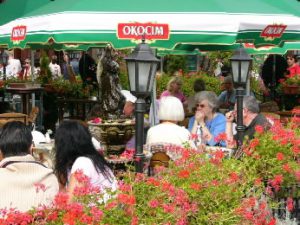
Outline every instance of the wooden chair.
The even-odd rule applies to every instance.
[[[167,152],[157,152],[153,154],[150,160],[149,168],[148,173],[149,176],[154,175],[154,168],[159,166],[168,167],[169,165],[170,157],[165,153]]]
[[[28,122],[28,116],[26,114],[18,113],[3,113],[1,114],[0,115],[0,127],[4,126],[5,123],[12,121],[20,121],[26,124],[27,126]]]

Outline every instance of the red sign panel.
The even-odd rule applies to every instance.
[[[255,48],[255,45],[252,43],[245,43],[243,44],[245,48]]]
[[[119,23],[118,26],[117,34],[120,39],[141,39],[144,37],[145,39],[152,40],[156,39],[157,40],[165,40],[169,39],[169,32],[170,34],[169,25],[167,24],[147,23],[140,23],[136,22],[138,23]]]
[[[285,30],[287,26],[285,25],[267,25],[269,26],[265,27],[263,31],[262,31],[260,36],[266,38],[272,38],[272,39],[276,38],[280,38]]]
[[[12,41],[21,41],[25,39],[26,35],[26,28],[27,30],[26,26],[17,26],[12,29],[11,38]]]

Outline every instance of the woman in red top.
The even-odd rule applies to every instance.
[[[287,73],[288,77],[292,77],[296,75],[297,74],[299,74],[300,76],[300,67],[298,63],[297,65],[297,57],[293,54],[288,54],[287,57],[287,65],[288,63]]]

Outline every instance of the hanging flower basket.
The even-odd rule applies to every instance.
[[[285,85],[287,86],[283,86],[283,93],[287,95],[295,95],[300,94],[300,86],[298,85]]]

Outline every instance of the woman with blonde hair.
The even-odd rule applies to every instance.
[[[167,85],[167,90],[166,90],[161,94],[160,98],[168,96],[173,96],[177,98],[181,101],[184,106],[187,106],[187,100],[182,91],[181,92],[181,87],[183,83],[181,79],[182,78],[176,77],[172,77],[174,78],[170,79]]]
[[[178,98],[172,96],[162,97],[160,104],[158,115],[161,124],[152,127],[148,130],[146,144],[164,143],[168,143],[180,146],[184,146],[184,143],[189,143],[193,147],[195,147],[192,142],[190,142],[190,132],[185,128],[178,125],[178,122],[184,120],[184,115],[185,117],[183,106]]]

